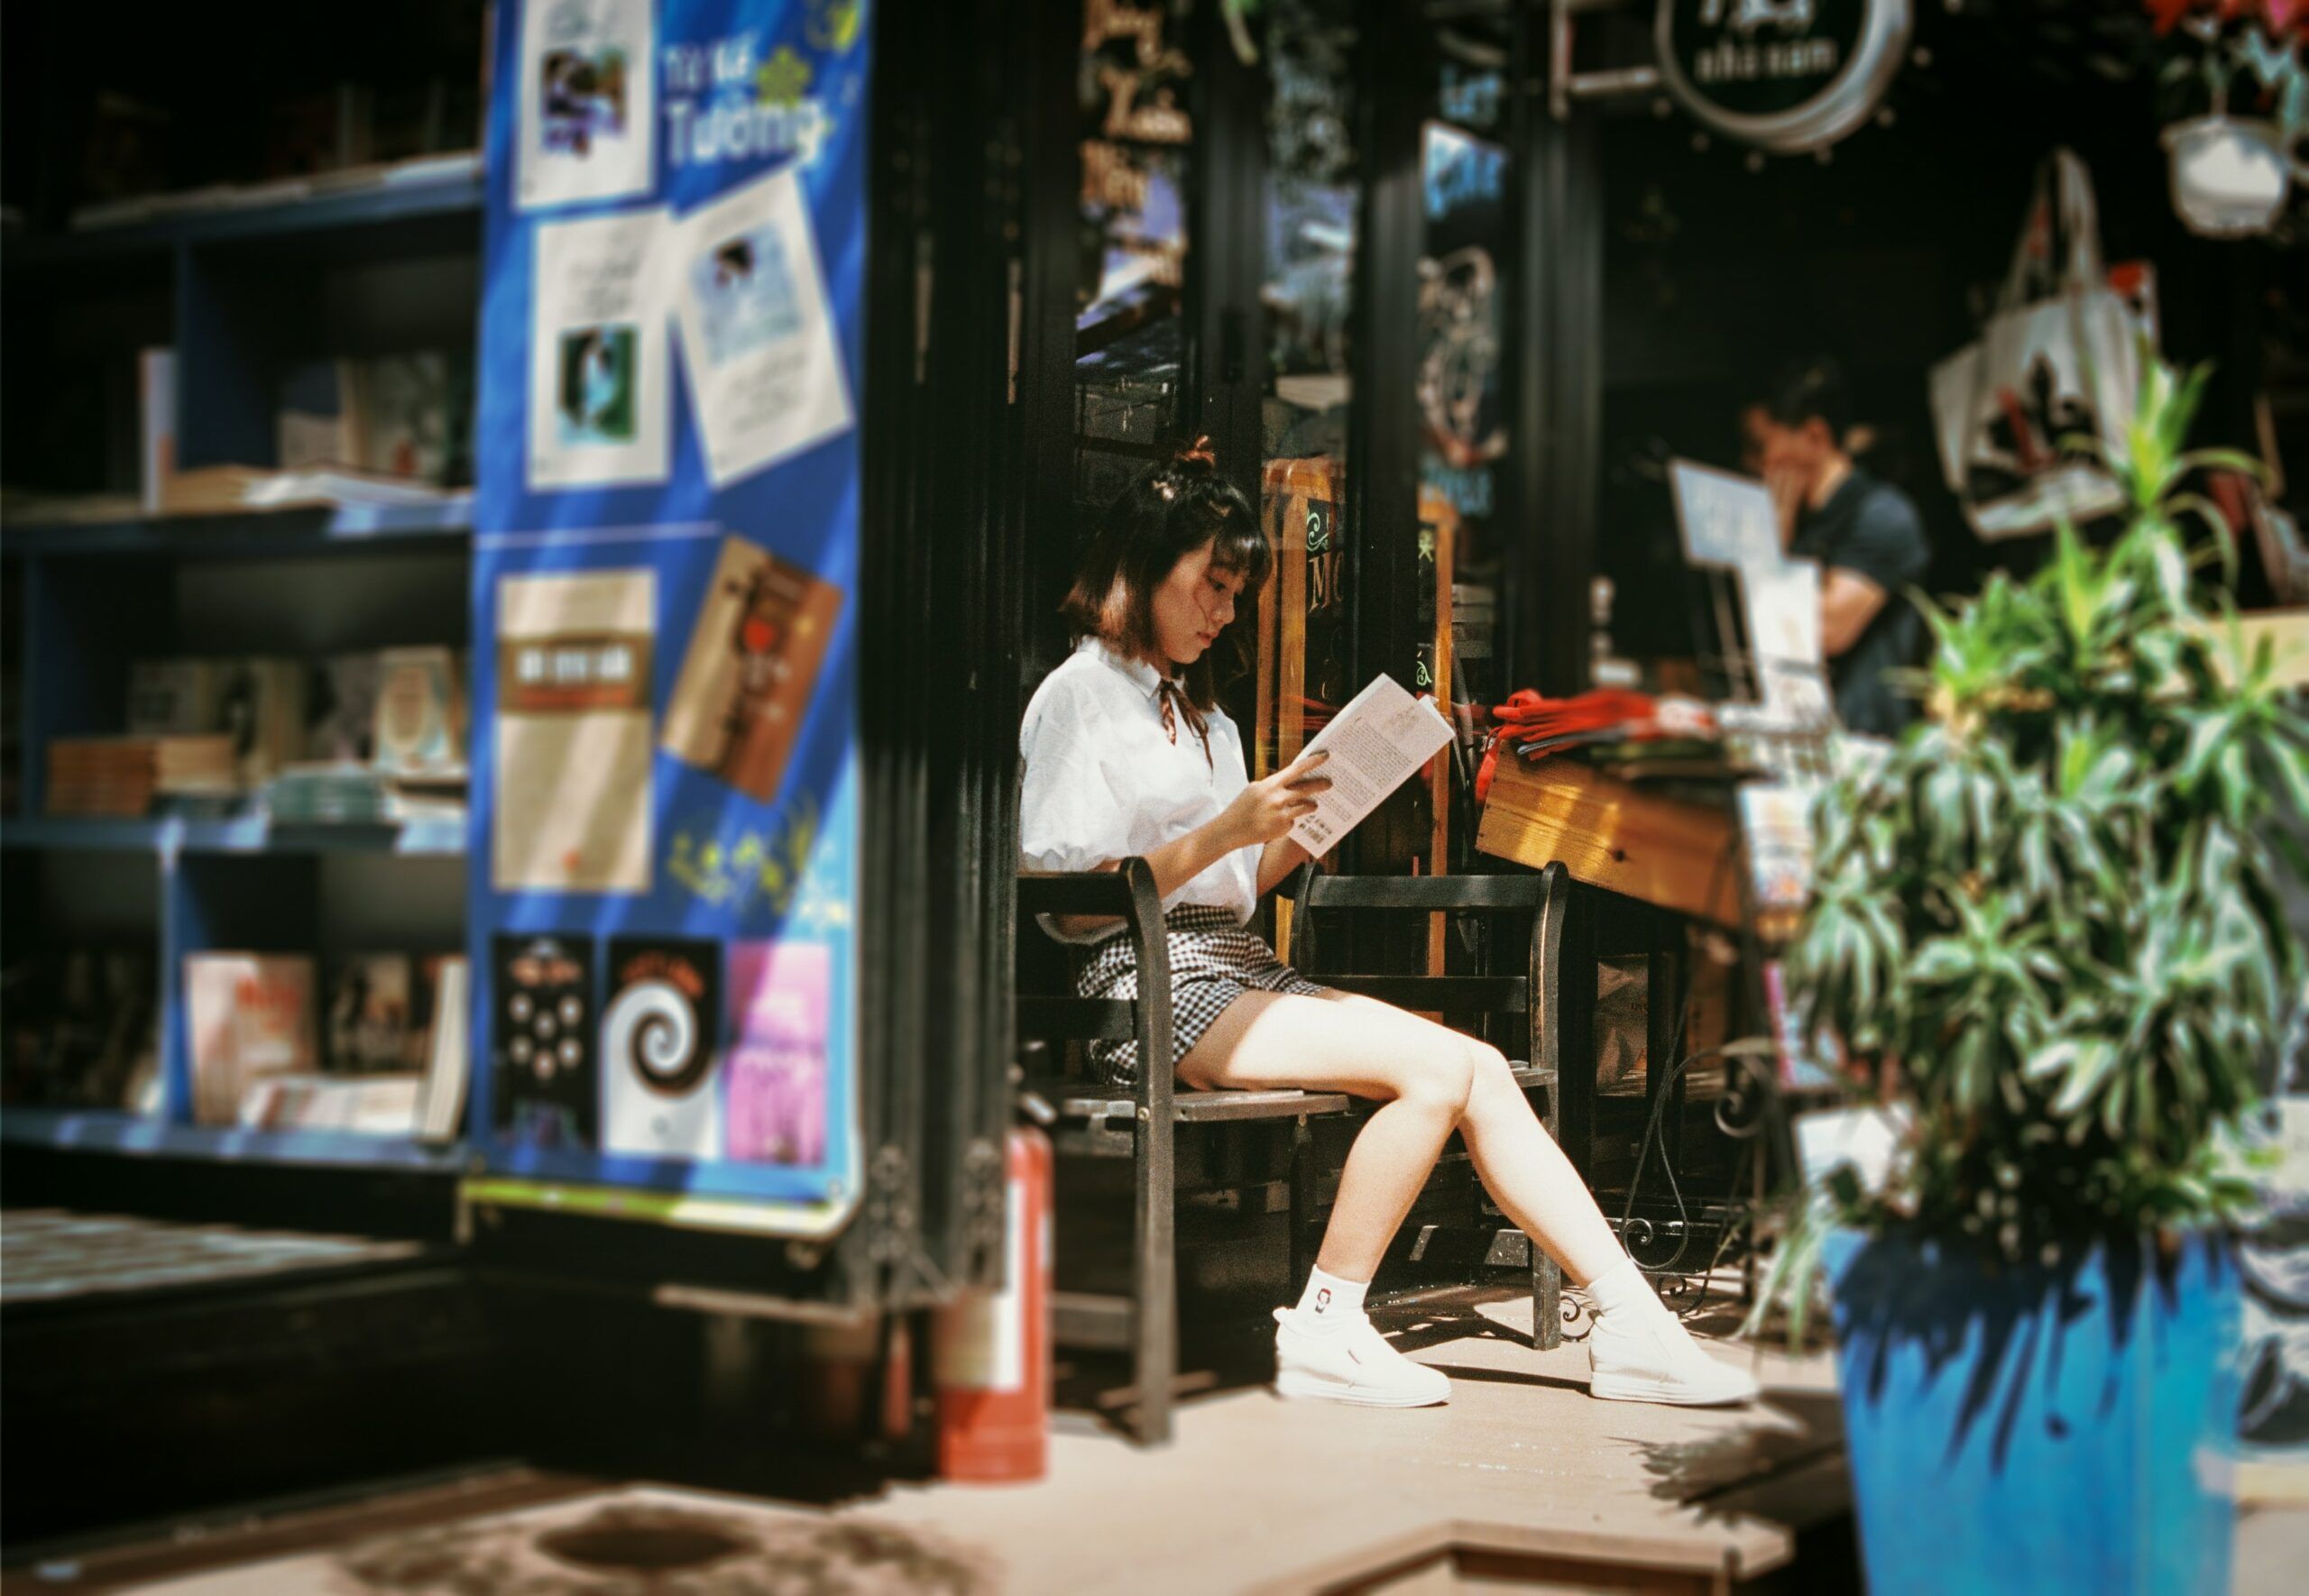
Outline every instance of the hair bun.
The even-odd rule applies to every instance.
[[[1206,472],[1216,472],[1217,459],[1210,435],[1199,435],[1193,443],[1178,450],[1173,456],[1173,464],[1182,467],[1195,466]]]

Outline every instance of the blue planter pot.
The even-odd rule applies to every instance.
[[[2225,1236],[2194,1234],[2168,1259],[2148,1242],[2101,1245],[2055,1266],[1993,1270],[1972,1252],[1900,1237],[1837,1236],[1828,1248],[1841,1393],[1863,1558],[1872,1596],[1910,1592],[2226,1592],[2234,1527],[2240,1276]]]

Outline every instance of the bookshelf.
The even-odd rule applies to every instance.
[[[131,819],[30,816],[9,819],[0,830],[0,848],[73,852],[280,854],[338,853],[463,857],[467,834],[463,821],[419,821],[397,825],[287,824],[252,815],[213,820],[165,816]]]
[[[428,1145],[413,1140],[332,1132],[265,1132],[179,1124],[124,1112],[15,1108],[0,1118],[0,1143],[116,1155],[248,1160],[287,1165],[393,1169],[450,1173],[463,1169],[465,1156],[458,1145]]]
[[[139,657],[273,655],[307,660],[405,646],[465,647],[470,625],[472,497],[461,492],[435,502],[163,516],[100,511],[97,519],[0,518],[0,557],[17,770],[14,802],[0,818],[0,963],[65,949],[123,955],[149,974],[159,1041],[159,1110],[27,1103],[13,1081],[0,1141],[71,1153],[449,1174],[462,1166],[462,1149],[397,1135],[223,1128],[193,1124],[184,958],[223,950],[310,955],[321,1009],[332,961],[372,950],[440,955],[464,951],[466,826],[458,820],[373,825],[278,824],[262,814],[88,818],[45,813],[42,776],[51,739],[124,731],[130,664]],[[11,487],[134,502],[140,456],[138,352],[173,348],[177,466],[273,465],[281,379],[301,362],[476,348],[483,198],[480,162],[436,159],[393,178],[281,186],[103,227],[8,238],[0,249],[0,315],[8,324],[5,430]]]
[[[0,259],[0,270],[29,275],[225,242],[308,250],[315,243],[371,243],[404,250],[430,232],[446,238],[479,230],[484,185],[478,154],[427,165],[462,168],[398,179],[389,175],[356,188],[241,198],[133,221],[12,241]],[[358,238],[330,238],[331,234],[360,234]]]
[[[437,505],[361,505],[201,515],[134,517],[115,520],[7,523],[0,530],[7,554],[58,560],[93,556],[141,555],[200,560],[262,555],[323,555],[352,551],[376,551],[461,553],[470,537],[471,498],[462,494]]]

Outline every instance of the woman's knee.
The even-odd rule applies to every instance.
[[[1465,1113],[1477,1082],[1477,1068],[1475,1059],[1465,1048],[1443,1045],[1421,1056],[1407,1069],[1401,1096],[1449,1114],[1455,1121]]]
[[[1503,1091],[1520,1095],[1510,1062],[1499,1048],[1477,1038],[1462,1037],[1462,1043],[1471,1063],[1471,1096],[1476,1097]]]

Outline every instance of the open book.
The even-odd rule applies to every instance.
[[[1348,703],[1308,746],[1304,753],[1323,750],[1330,757],[1312,772],[1329,778],[1331,786],[1319,796],[1317,810],[1295,821],[1290,835],[1311,854],[1319,858],[1452,739],[1453,728],[1430,702],[1415,698],[1384,673]]]

